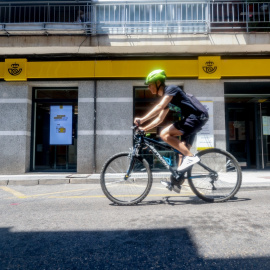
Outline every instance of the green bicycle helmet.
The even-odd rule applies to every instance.
[[[155,70],[150,73],[147,77],[145,83],[145,85],[149,85],[147,84],[152,83],[158,81],[158,80],[163,83],[165,81],[166,77],[165,71],[160,69],[156,70]]]

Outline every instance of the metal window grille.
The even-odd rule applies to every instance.
[[[78,2],[72,1],[60,1],[6,2],[0,2],[0,34],[24,33],[29,31],[43,33],[65,33],[70,34],[83,33],[95,35],[104,34],[170,34],[193,33],[203,33],[223,31],[240,31],[244,32],[255,31],[269,31],[270,27],[270,5],[269,1],[258,1],[254,2],[240,1],[211,1],[207,0],[189,1],[174,0],[162,1],[128,1],[108,2],[104,3],[100,2],[82,1]]]

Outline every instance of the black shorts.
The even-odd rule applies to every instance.
[[[194,141],[196,135],[202,128],[208,120],[208,118],[203,114],[199,116],[197,116],[192,114],[187,117],[173,124],[175,128],[182,132],[184,134],[181,136],[181,140],[186,142],[188,144],[192,145]]]

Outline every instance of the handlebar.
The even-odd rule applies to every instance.
[[[133,126],[130,128],[134,130],[136,134],[145,136],[145,131],[139,129],[139,126],[135,125],[136,126]]]
[[[140,120],[136,120],[137,124],[138,128],[139,127],[141,123]]]
[[[145,136],[146,132],[142,130],[139,128],[141,123],[140,120],[136,120],[137,124],[136,125],[131,127],[135,132],[135,135]]]

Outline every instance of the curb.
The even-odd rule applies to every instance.
[[[69,184],[69,179],[65,179],[67,178],[63,179],[42,179],[38,180],[38,185],[54,185],[65,184]]]
[[[243,185],[240,187],[240,191],[244,191],[255,190],[263,189],[267,190],[270,189],[270,184],[267,185],[263,184],[257,184],[253,185]]]
[[[4,180],[0,180],[0,186],[6,186],[10,185],[15,186],[26,186],[45,185],[51,185],[70,184],[94,184],[99,183],[99,179],[79,178],[63,178],[58,179],[38,179],[28,180],[18,179]]]
[[[87,184],[100,183],[99,179],[95,179],[83,178],[80,179],[76,178],[78,179],[71,178],[69,182],[71,184]]]
[[[48,175],[38,174],[34,175],[29,174],[21,175],[0,175],[0,186],[24,186],[47,185],[78,184],[100,184],[100,174],[96,173],[97,174],[72,174],[52,175]],[[263,173],[246,173],[242,176],[245,180],[242,183],[240,190],[270,189],[270,177],[268,172]],[[152,173],[153,178],[153,182],[157,183],[162,179],[169,179],[170,174],[165,172],[166,173],[157,173]]]
[[[14,185],[18,186],[20,185],[27,186],[31,186],[38,185],[38,180],[7,180],[7,184],[5,185],[13,185],[16,186]]]
[[[100,183],[99,179],[93,179],[85,178],[87,179],[79,178],[75,179],[73,178],[69,179],[65,178],[66,179],[43,179],[23,180],[0,180],[0,186],[26,186],[47,185],[51,185],[74,184],[98,184]],[[259,183],[252,183],[242,184],[240,188],[240,191],[246,191],[264,189],[270,189],[270,183],[266,183],[263,182]],[[152,182],[156,182],[155,183],[160,181],[160,179],[154,179],[157,180]]]
[[[0,184],[1,186],[6,185],[8,185],[8,180],[0,180]]]

